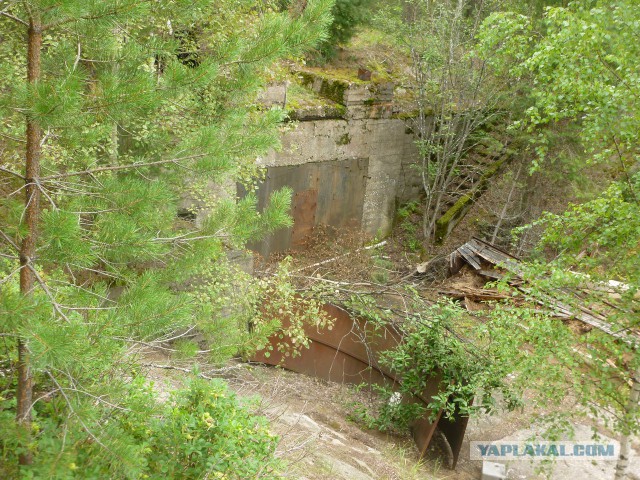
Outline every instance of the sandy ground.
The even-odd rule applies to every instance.
[[[436,479],[463,480],[480,479],[482,462],[470,459],[470,441],[527,440],[539,430],[529,425],[531,417],[525,412],[512,412],[494,416],[483,416],[470,421],[459,461],[455,472],[446,468],[447,460],[437,446],[422,463],[418,463],[418,454],[410,438],[387,435],[363,428],[350,419],[351,405],[354,401],[366,402],[366,396],[356,392],[352,387],[330,383],[270,367],[256,366],[231,382],[240,394],[259,393],[264,399],[264,411],[272,420],[275,429],[282,437],[279,454],[290,462],[290,474],[293,478],[310,479]],[[517,480],[550,478],[560,480],[588,479],[599,480],[613,479],[615,462],[586,460],[558,461],[552,466],[544,466],[540,462],[520,461],[505,462],[509,479]],[[640,480],[640,443],[635,442],[632,459],[630,480]],[[575,425],[575,441],[592,442],[593,431],[590,425]],[[600,429],[601,441],[617,442]]]
[[[289,463],[288,477],[302,479],[341,479],[350,480],[431,478],[428,469],[416,463],[416,451],[410,438],[391,436],[375,431],[362,429],[349,419],[352,403],[356,401],[367,401],[364,395],[349,387],[312,378],[273,367],[253,366],[250,370],[230,380],[231,387],[241,395],[258,394],[263,398],[262,411],[271,419],[274,431],[282,437],[277,453]]]

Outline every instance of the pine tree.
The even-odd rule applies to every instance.
[[[288,224],[289,192],[283,191],[272,196],[270,206],[258,215],[254,194],[239,201],[212,186],[252,180],[258,173],[253,161],[257,155],[278,146],[278,123],[284,118],[281,110],[261,110],[254,102],[269,66],[279,58],[300,54],[322,38],[330,19],[331,0],[312,0],[297,19],[262,8],[262,2],[103,0],[36,0],[0,3],[0,192],[0,335],[4,337],[3,368],[17,368],[17,384],[3,388],[0,409],[4,451],[15,447],[22,465],[32,464],[36,453],[46,450],[41,422],[32,423],[34,412],[43,411],[48,402],[66,410],[56,414],[62,431],[72,418],[92,441],[115,453],[118,443],[104,421],[108,405],[118,406],[129,390],[124,379],[135,375],[133,346],[172,336],[178,329],[198,325],[217,336],[220,356],[230,353],[247,335],[229,312],[223,296],[233,290],[229,276],[234,274],[224,250]],[[199,200],[189,207],[197,222],[184,221],[176,216],[185,196]],[[7,416],[15,413],[15,425]]]

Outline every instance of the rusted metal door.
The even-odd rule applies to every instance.
[[[357,228],[361,226],[365,191],[368,172],[368,159],[346,159],[331,161],[310,163],[299,165],[268,167],[265,179],[258,188],[258,208],[263,210],[271,193],[284,187],[290,187],[294,192],[291,214],[295,223],[292,228],[278,231],[262,242],[250,244],[250,248],[266,257],[271,253],[285,251],[289,249],[303,249],[307,239],[315,226],[326,225],[339,229],[344,227]],[[244,193],[239,186],[240,195]]]

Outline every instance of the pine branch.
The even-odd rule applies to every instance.
[[[0,15],[4,16],[26,27],[29,27],[29,23],[5,11],[1,11],[3,12],[0,12]]]
[[[27,262],[25,266],[33,273],[35,277],[37,282],[44,291],[49,298],[55,311],[69,323],[71,322],[67,315],[62,311],[61,306],[55,299],[52,293],[49,289],[45,282],[34,267],[31,264],[31,260],[27,258]]]
[[[50,203],[54,211],[58,210],[57,206],[53,200],[45,190],[42,186],[38,180],[34,180],[32,184],[35,184],[38,189]]]
[[[185,337],[186,336],[197,327],[191,326],[184,332],[177,335],[175,335],[171,337],[164,337],[157,340],[158,341],[167,342],[181,338]]]
[[[24,267],[22,266],[19,267],[13,271],[3,279],[0,281],[0,285],[2,285],[10,280],[12,276],[19,272]]]
[[[22,175],[16,172],[14,172],[10,170],[3,167],[0,167],[0,171],[14,176],[22,180],[25,180],[25,177]]]
[[[64,398],[71,413],[76,416],[83,429],[95,442],[106,450],[108,449],[88,428],[81,418],[75,411],[68,397],[61,386],[52,374],[48,371],[45,372],[58,388],[60,392]]]
[[[211,380],[216,377],[209,376],[212,375],[220,375],[236,370],[249,367],[249,363],[243,363],[241,364],[235,365],[212,370],[207,373],[209,374],[199,373],[196,375],[199,377],[207,380]],[[175,370],[183,372],[190,374],[194,374],[193,369],[189,369],[181,367],[170,365],[165,365],[146,363],[142,363],[139,365],[151,368],[170,370]]]
[[[73,392],[88,396],[103,404],[115,409],[128,412],[131,411],[130,409],[111,403],[103,399],[104,395],[98,396],[92,394],[84,390],[76,388],[70,387],[64,388],[60,387],[53,390],[42,395],[35,400],[32,404],[31,409],[38,401],[53,395],[53,394],[57,392],[62,392],[64,390]]]
[[[330,263],[350,255],[354,253],[357,253],[361,251],[374,249],[385,245],[387,242],[386,240],[376,244],[365,247],[360,248],[352,252],[350,252],[319,262],[299,268],[288,273],[293,274],[314,267],[319,266]]]
[[[90,15],[74,17],[67,18],[41,27],[43,32],[49,29],[54,28],[76,22],[80,21],[95,20],[100,20],[112,16],[121,15],[127,12],[128,9],[124,8],[118,9],[119,8],[114,8],[99,15]],[[138,5],[137,3],[133,2],[129,7],[130,9]]]
[[[0,231],[0,236],[2,236],[8,244],[12,246],[17,252],[20,252],[20,249],[18,245],[5,233],[1,230]]]
[[[15,142],[26,144],[26,141],[23,139],[12,136],[7,134],[1,133],[0,132],[0,137],[3,137]]]
[[[208,155],[203,153],[189,156],[177,159],[170,159],[139,163],[128,165],[122,165],[101,167],[80,171],[63,173],[46,176],[40,178],[40,181],[47,181],[55,179],[71,177],[72,176],[89,175],[102,172],[123,170],[151,166],[165,165],[172,163],[180,166],[178,162],[200,158]]]

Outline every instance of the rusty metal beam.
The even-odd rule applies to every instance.
[[[400,386],[401,380],[385,367],[380,364],[380,353],[398,346],[402,339],[401,333],[389,327],[378,325],[360,318],[353,318],[345,310],[333,305],[324,305],[324,311],[334,319],[332,328],[319,329],[307,326],[304,331],[310,340],[310,348],[301,350],[299,355],[295,357],[286,355],[276,349],[281,341],[276,335],[270,339],[270,351],[266,349],[256,353],[252,361],[281,366],[290,370],[330,381],[348,384],[360,384],[364,383],[381,385],[396,389]],[[412,424],[412,433],[421,457],[426,453],[436,428],[441,428],[453,451],[452,468],[454,468],[459,455],[467,423],[467,419],[458,415],[451,421],[444,419],[440,410],[434,421],[430,421],[428,412]],[[430,378],[424,391],[412,398],[403,401],[420,403],[426,407],[433,396],[440,391],[441,377],[435,376]]]

